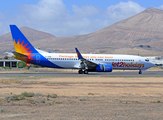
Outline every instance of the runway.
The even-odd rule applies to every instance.
[[[61,72],[51,71],[37,70],[37,72],[33,73],[0,73],[0,76],[46,76],[67,77],[88,77],[86,76],[90,77],[109,76],[113,76],[113,77],[117,76],[121,77],[119,76],[135,76],[140,77],[145,76],[143,77],[148,76],[152,76],[150,77],[154,76],[152,77],[162,76],[163,78],[163,71],[145,71],[141,74],[138,74],[138,71],[128,71],[130,72],[126,71],[116,72],[117,71],[113,72],[115,71],[111,72],[105,72],[107,73],[101,72],[102,73],[98,72],[91,72],[88,74],[79,74],[76,72],[77,73],[73,72],[72,73],[70,72]]]

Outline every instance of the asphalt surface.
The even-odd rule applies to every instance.
[[[92,76],[96,77],[97,76],[138,76],[136,77],[145,76],[162,76],[163,78],[163,71],[145,71],[141,73],[143,74],[138,74],[138,71],[128,71],[130,72],[126,71],[116,72],[117,71],[113,72],[115,71],[111,72],[100,72],[102,73],[98,72],[97,73],[95,72],[91,72],[88,74],[79,74],[76,72],[77,73],[73,72],[72,73],[66,72],[60,72],[52,71],[36,70],[31,70],[37,72],[35,73],[0,73],[0,76],[55,76],[59,77],[59,76],[63,77],[61,76],[66,77],[70,77],[75,76],[73,77],[82,76],[90,76],[88,77]]]

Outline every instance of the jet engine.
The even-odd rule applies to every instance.
[[[111,66],[113,65],[100,65],[102,64],[96,66],[96,72],[112,72],[113,67]]]

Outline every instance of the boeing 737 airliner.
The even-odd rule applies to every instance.
[[[155,65],[147,59],[148,58],[138,56],[130,55],[125,55],[105,54],[81,54],[77,48],[75,48],[76,52],[76,54],[62,53],[50,53],[42,51],[35,49],[32,45],[15,25],[10,25],[11,32],[13,39],[15,50],[13,53],[16,59],[22,60],[23,61],[28,64],[34,64],[39,65],[45,67],[57,68],[68,69],[79,69],[78,73],[81,74],[88,74],[88,72],[112,72],[113,69],[132,70],[139,70],[139,74],[142,74],[142,71],[144,71],[153,66]]]

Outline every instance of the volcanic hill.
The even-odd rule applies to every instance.
[[[71,52],[75,53],[75,47],[78,47],[81,52],[84,53],[90,53],[88,52],[97,53],[109,53],[126,54],[130,54],[149,55],[159,55],[159,56],[163,55],[163,10],[158,9],[150,7],[151,8],[148,8],[142,12],[129,18],[116,23],[105,28],[90,34],[73,36],[61,37],[56,37],[44,32],[36,31],[25,27],[21,28],[22,31],[29,40],[36,48],[40,48],[43,50],[55,52]],[[14,50],[12,39],[10,33],[0,36],[1,43],[0,45],[1,51],[1,55],[3,51],[7,52],[6,51],[10,52]]]

